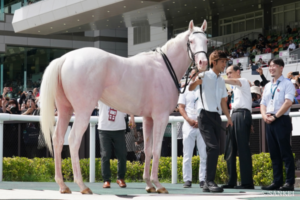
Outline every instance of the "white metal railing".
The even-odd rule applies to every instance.
[[[39,122],[40,116],[15,115],[11,114],[0,114],[0,182],[2,182],[3,176],[3,127],[4,121],[14,121]],[[176,122],[182,122],[184,121],[183,117],[179,116],[169,116],[169,121],[172,125],[172,135],[171,133],[172,141],[172,184],[177,184],[177,126]],[[90,178],[89,182],[95,182],[95,126],[98,122],[98,117],[92,116],[90,119]],[[290,112],[290,117],[300,117],[300,112]],[[261,114],[252,114],[252,119],[262,119]],[[135,117],[135,122],[142,122],[142,117]],[[221,118],[223,122],[228,120],[224,114]],[[70,120],[70,122],[74,122],[75,117],[73,116]],[[55,119],[57,120],[57,116]]]

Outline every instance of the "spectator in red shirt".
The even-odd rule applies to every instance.
[[[267,45],[265,45],[265,53],[271,53],[271,48]]]

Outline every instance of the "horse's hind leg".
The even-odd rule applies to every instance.
[[[72,114],[72,108],[63,106],[65,107],[58,105],[60,111],[58,114],[58,119],[56,129],[52,137],[54,150],[55,166],[55,180],[59,186],[60,188],[60,193],[64,194],[65,193],[71,193],[70,189],[64,184],[61,168],[61,161],[62,163],[61,157],[62,147],[63,149],[64,138],[69,122],[70,118]]]
[[[80,112],[81,111],[76,111],[75,116],[75,121],[74,121],[72,129],[69,136],[69,144],[71,156],[73,170],[74,178],[74,182],[77,183],[80,188],[80,192],[83,194],[92,194],[92,191],[83,183],[80,166],[79,157],[79,150],[84,132],[85,132],[89,123],[91,112],[87,112],[88,108],[85,109],[87,110]]]
[[[152,154],[152,146],[153,126],[153,122],[152,118],[146,117],[144,117],[143,119],[143,123],[144,145],[145,161],[143,179],[145,180],[147,187],[146,186],[146,191],[149,193],[156,193],[156,191],[152,184],[150,180],[150,165]]]
[[[153,154],[153,158],[151,176],[151,180],[156,187],[158,189],[156,189],[158,193],[168,193],[168,191],[159,183],[158,176],[158,166],[161,153],[162,142],[165,129],[168,122],[168,115],[159,115],[161,116],[156,116],[154,119],[153,138],[153,149],[152,147]]]

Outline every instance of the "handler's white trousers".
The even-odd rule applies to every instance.
[[[183,137],[183,178],[184,182],[188,181],[192,181],[192,163],[191,165],[193,152],[195,145],[195,140],[197,144],[197,148],[200,156],[199,175],[199,181],[205,181],[206,167],[206,158],[207,160],[206,146],[201,134],[198,128],[195,128],[191,127],[187,121],[184,121],[182,129]],[[196,121],[197,116],[193,117]],[[190,114],[189,117],[191,117]]]

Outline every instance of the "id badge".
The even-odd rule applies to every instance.
[[[267,108],[267,113],[271,113],[274,112],[274,102],[275,101],[271,100],[268,105]]]

